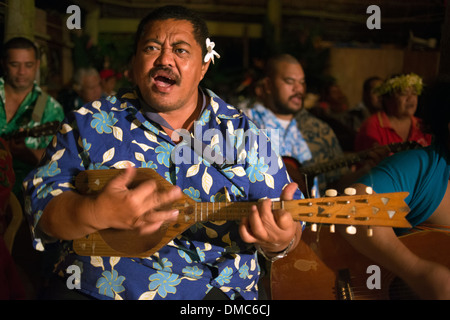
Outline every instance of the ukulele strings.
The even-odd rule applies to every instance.
[[[415,227],[415,229],[426,231],[433,231],[446,233],[450,233],[450,226],[443,225],[431,224],[424,223]]]
[[[373,299],[374,296],[382,297],[384,296],[388,296],[388,298],[390,294],[393,294],[407,297],[412,295],[412,292],[409,286],[402,282],[391,288],[388,288],[388,290],[370,290],[367,285],[367,276],[350,276],[351,283],[360,283],[354,286],[350,284],[350,286],[354,297]],[[381,283],[385,285],[389,285],[393,280],[384,274]],[[373,176],[370,170],[368,176],[370,181],[369,185],[372,190],[374,189],[374,185]],[[450,232],[450,227],[449,227],[447,232]],[[395,277],[392,273],[391,277]]]
[[[369,289],[366,282],[368,277],[364,276],[350,276],[350,283],[349,287],[351,291],[351,296],[360,299],[365,298],[373,300],[375,296],[376,297],[383,298],[384,297],[389,298],[389,296],[393,296],[400,297],[407,299],[415,296],[411,289],[407,284],[402,281],[399,283],[392,284],[396,276],[390,273],[389,272],[387,276],[385,272],[384,274],[386,276],[382,276],[380,289]],[[387,285],[388,289],[382,288]],[[354,282],[357,285],[353,285]]]

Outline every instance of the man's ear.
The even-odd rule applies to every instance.
[[[204,77],[210,65],[211,61],[212,60],[207,61],[209,62],[203,63],[202,64],[201,79],[200,78],[200,82]]]

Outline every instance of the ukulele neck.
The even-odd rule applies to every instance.
[[[362,225],[402,227],[411,227],[405,218],[405,216],[409,209],[403,200],[408,193],[392,193],[390,194],[358,195],[348,196],[339,196],[327,198],[318,198],[283,201],[275,200],[272,201],[272,210],[284,209],[289,212],[294,220],[299,221],[315,223],[357,225]],[[186,222],[199,222],[233,220],[239,220],[248,215],[249,209],[258,202],[198,202],[182,201],[175,204],[174,208],[178,209],[183,215]]]

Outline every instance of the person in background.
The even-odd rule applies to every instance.
[[[115,89],[116,87],[118,75],[114,70],[110,69],[105,69],[100,71],[101,85],[103,93],[102,92],[102,97],[104,98],[115,95],[116,93]]]
[[[348,115],[348,124],[353,130],[356,133],[359,129],[362,123],[373,114],[377,112],[382,110],[381,99],[379,95],[376,91],[376,88],[381,85],[383,81],[379,76],[373,76],[368,78],[363,82],[362,99],[357,105],[347,111]]]
[[[38,85],[35,79],[40,66],[39,53],[37,47],[31,40],[21,37],[17,37],[9,40],[3,45],[2,64],[5,72],[4,77],[0,78],[0,135],[8,142],[8,146],[13,158],[13,164],[16,180],[13,190],[20,202],[23,198],[22,189],[22,182],[25,177],[37,164],[53,136],[52,130],[44,130],[41,136],[16,138],[18,131],[43,125],[52,122],[58,123],[64,119],[64,112],[62,106],[54,99],[43,91]]]
[[[306,86],[305,75],[302,67],[296,58],[287,54],[280,54],[269,59],[266,65],[264,78],[258,81],[258,86],[255,87],[256,102],[252,106],[242,108],[249,117],[259,128],[266,129],[273,144],[277,147],[279,153],[283,158],[288,167],[293,169],[288,171],[291,176],[300,186],[304,193],[319,195],[318,181],[304,181],[304,177],[298,174],[298,166],[305,163],[313,161],[313,155],[310,150],[307,141],[303,136],[295,116],[303,109],[304,97],[306,93]]]
[[[345,112],[349,109],[349,105],[347,96],[346,96],[337,82],[333,82],[325,86],[323,93],[319,102],[319,107],[323,109],[325,113],[334,114],[341,114]]]
[[[421,228],[424,224],[431,226],[435,231],[448,233],[450,229],[450,83],[449,77],[440,77],[436,83],[426,90],[426,106],[424,120],[426,127],[425,131],[433,136],[432,145],[421,148],[397,153],[385,159],[359,180],[354,186],[359,194],[365,194],[368,186],[376,193],[409,192],[405,200],[410,209],[406,217],[413,229],[396,229],[385,227],[379,227],[373,228],[373,237],[367,237],[363,226],[354,236],[341,232],[355,248],[370,258],[377,264],[386,268],[399,277],[410,287],[419,299],[450,299],[450,270],[448,265],[443,265],[424,256],[419,255],[411,248],[402,243],[398,236],[408,234]],[[412,82],[415,94],[420,94],[421,84],[418,77],[413,77]],[[440,247],[430,247],[429,250],[441,250],[442,254],[447,255],[450,249],[442,242]],[[400,82],[400,88],[410,88],[410,86]],[[406,99],[411,98],[407,96],[399,99]],[[425,237],[420,241],[426,241]]]
[[[315,177],[306,177],[298,172],[300,167],[328,162],[345,155],[333,130],[327,123],[314,116],[304,106],[304,100],[306,93],[306,84],[304,71],[298,60],[290,54],[281,54],[270,58],[267,62],[265,70],[265,76],[260,82],[257,93],[258,98],[256,104],[242,109],[258,127],[268,130],[268,134],[278,132],[278,134],[271,137],[273,143],[284,161],[293,180],[297,182],[305,195],[311,197],[317,197],[324,194],[326,189],[331,188],[341,189],[346,186],[369,167],[361,167],[357,172],[353,172],[350,168],[342,167],[324,172]],[[373,155],[371,159],[377,160],[378,155]],[[369,168],[374,164],[370,163]]]
[[[63,105],[65,114],[78,109],[86,103],[100,99],[102,96],[101,78],[97,70],[91,67],[92,68],[82,68],[77,70],[74,75],[73,78],[72,88],[61,91],[58,98]]]
[[[12,156],[8,148],[7,142],[0,137],[0,300],[22,300],[26,298],[26,292],[22,280],[19,275],[16,264],[6,244],[4,237],[5,232],[11,219],[9,207],[10,196],[12,191],[15,179],[12,163]]]
[[[353,151],[353,146],[355,137],[355,133],[351,125],[349,114],[349,106],[348,99],[337,82],[333,80],[331,83],[327,84],[324,88],[318,104],[309,109],[312,114],[326,123],[331,127],[339,142],[340,146],[344,152],[349,152]]]
[[[370,116],[361,126],[355,139],[355,151],[366,150],[378,146],[382,146],[394,143],[399,143],[409,141],[414,141],[423,146],[428,146],[431,142],[431,136],[423,131],[421,119],[415,116],[418,105],[418,96],[422,93],[423,87],[422,79],[417,75],[412,73],[393,76],[385,81],[381,85],[377,87],[376,92],[381,96],[383,109]]]

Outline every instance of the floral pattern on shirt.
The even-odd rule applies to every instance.
[[[246,113],[253,122],[260,128],[267,129],[267,132],[275,148],[282,157],[292,157],[301,164],[313,162],[312,154],[306,141],[299,129],[297,121],[294,117],[285,129],[273,112],[266,108],[260,104],[256,104],[251,108],[245,110]],[[319,196],[318,181],[316,178],[312,189],[317,196]]]
[[[54,197],[65,191],[74,189],[74,177],[82,170],[124,168],[128,165],[151,168],[173,184],[180,186],[184,193],[197,201],[256,201],[262,198],[278,198],[282,190],[290,181],[282,161],[277,156],[275,160],[263,157],[268,152],[260,147],[268,142],[266,136],[259,136],[260,131],[240,111],[224,102],[212,92],[208,90],[209,102],[197,122],[204,133],[211,128],[212,136],[203,135],[203,142],[216,151],[234,161],[223,166],[208,161],[191,148],[183,149],[191,161],[187,161],[176,152],[182,145],[175,145],[159,125],[143,117],[135,91],[129,91],[117,98],[113,97],[87,104],[69,115],[57,136],[47,150],[44,164],[29,174],[24,184],[27,191],[25,210],[29,219],[36,249],[43,251],[51,240],[36,228],[46,204]],[[246,299],[256,299],[260,271],[254,246],[243,242],[239,235],[238,221],[211,221],[197,223],[178,236],[152,256],[144,258],[85,257],[74,254],[70,242],[59,241],[61,253],[54,272],[65,276],[67,266],[75,263],[82,264],[81,291],[96,298],[105,299],[202,299],[212,287],[217,287],[232,299],[240,296]],[[243,132],[252,132],[259,139],[240,139]],[[299,199],[303,195],[298,191],[294,197]]]
[[[325,122],[317,118],[306,109],[302,109],[295,116],[298,126],[312,154],[312,162],[305,163],[305,165],[312,164],[317,164],[331,161],[344,156],[344,153],[337,137],[332,128]],[[336,181],[342,176],[349,172],[349,168],[345,167],[326,172],[318,176],[320,193],[324,195],[328,185],[329,184]]]
[[[43,115],[39,122],[34,121],[31,116],[35,103],[42,91],[42,89],[35,83],[31,92],[27,95],[14,116],[9,122],[6,121],[5,102],[4,79],[0,78],[0,135],[10,134],[22,128],[31,128],[46,123],[56,121],[62,121],[64,117],[64,112],[62,106],[54,99],[49,95],[47,99]],[[35,149],[41,149],[47,147],[52,138],[52,135],[45,135],[47,136],[33,137],[28,137],[24,140],[28,148]]]
[[[25,98],[12,118],[8,122],[6,118],[5,101],[4,79],[0,77],[0,135],[5,136],[12,135],[20,129],[34,128],[41,125],[52,122],[61,122],[64,118],[64,111],[62,106],[54,99],[50,96],[47,97],[46,103],[40,120],[36,119],[33,120],[32,113],[39,97],[42,93],[41,89],[35,82],[32,89]],[[13,158],[13,165],[16,178],[16,182],[12,190],[21,201],[22,199],[22,183],[27,174],[33,169],[33,165],[17,158]],[[35,137],[29,136],[24,139],[25,145],[31,149],[44,149],[51,141],[54,134],[50,134]]]

